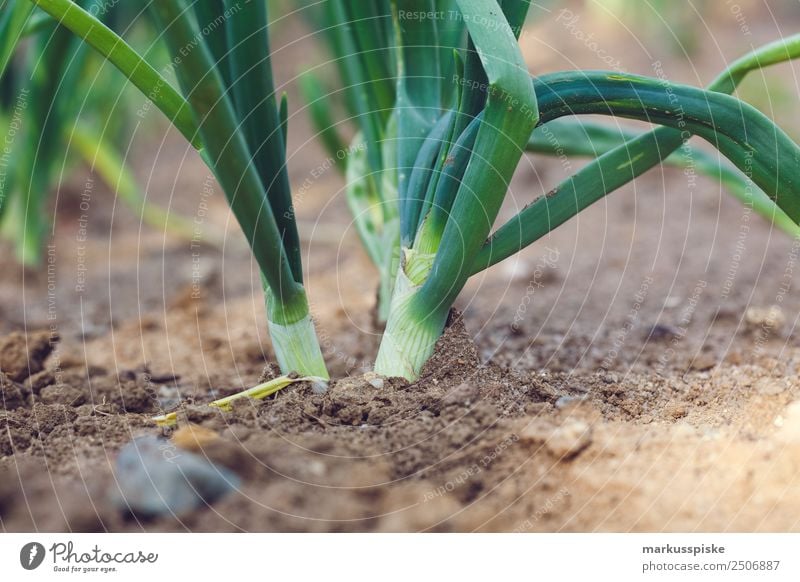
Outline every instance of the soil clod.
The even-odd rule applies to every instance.
[[[52,351],[59,337],[47,332],[32,333],[27,335],[19,332],[14,332],[0,339],[0,370],[12,380],[17,382],[21,382],[30,376],[43,371],[45,361]]]

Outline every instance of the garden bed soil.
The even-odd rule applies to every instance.
[[[27,330],[6,318],[1,355],[4,412],[0,412],[0,514],[3,530],[90,531],[392,531],[797,530],[800,412],[795,368],[798,354],[793,315],[798,313],[797,297],[787,294],[777,310],[769,311],[796,247],[762,224],[755,224],[738,278],[748,288],[718,300],[729,274],[725,268],[702,272],[707,252],[686,259],[677,277],[674,265],[647,271],[653,250],[644,240],[630,242],[630,258],[619,248],[569,254],[570,239],[586,236],[583,221],[527,255],[513,270],[501,267],[475,286],[477,299],[463,301],[464,315],[454,320],[418,382],[379,378],[361,369],[376,351],[376,335],[369,333],[372,280],[361,287],[358,274],[369,268],[353,240],[335,258],[341,270],[311,277],[311,296],[339,288],[329,303],[314,306],[334,380],[327,395],[316,395],[308,384],[296,384],[263,401],[243,401],[226,413],[203,404],[258,382],[270,357],[257,290],[235,283],[227,294],[220,275],[208,276],[199,299],[180,287],[160,296],[159,283],[124,272],[182,272],[164,262],[191,264],[191,252],[150,253],[134,262],[94,263],[95,290],[107,287],[106,305],[69,291],[69,266],[58,266],[59,316],[49,328],[46,277],[24,273]],[[235,493],[186,515],[146,520],[120,512],[113,503],[115,455],[122,446],[141,433],[171,437],[176,429],[159,429],[150,418],[177,405],[180,427],[199,426],[213,431],[213,437],[180,444],[241,475],[242,485]],[[228,259],[208,249],[210,268],[247,272],[251,266],[245,252]],[[725,201],[721,212],[733,223],[742,210]],[[138,317],[129,315],[137,294],[149,309]],[[576,283],[590,274],[596,278],[592,290]],[[622,213],[629,202],[620,197],[610,202]],[[731,248],[718,240],[718,253]],[[344,311],[362,302],[362,311]]]

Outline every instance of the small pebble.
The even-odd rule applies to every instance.
[[[648,335],[648,339],[652,341],[661,341],[670,340],[681,336],[681,331],[677,328],[671,325],[658,323],[654,325],[651,329]]]
[[[688,414],[688,408],[683,404],[673,404],[666,407],[665,412],[667,416],[675,420],[686,417]]]
[[[585,400],[585,396],[579,396],[565,395],[558,398],[555,403],[555,407],[558,409],[562,409],[567,407],[573,404],[579,403]]]
[[[377,389],[383,389],[385,384],[384,378],[374,372],[366,372],[363,377],[370,385]]]
[[[786,322],[786,318],[781,308],[777,304],[766,308],[762,307],[751,307],[746,310],[745,317],[745,321],[749,328],[753,330],[760,329],[765,332],[776,332],[781,330]]]
[[[180,393],[176,386],[174,385],[165,384],[160,386],[157,393],[158,403],[159,408],[167,410],[177,407],[181,401]]]
[[[705,371],[715,367],[717,364],[717,359],[712,353],[700,353],[691,361],[690,368],[695,371]]]
[[[194,452],[200,452],[212,442],[218,439],[219,435],[215,431],[196,424],[190,423],[180,428],[173,433],[171,439],[174,444],[183,449]]]
[[[147,517],[182,514],[211,503],[239,487],[241,479],[233,472],[215,465],[203,457],[178,448],[167,440],[152,436],[142,436],[135,439],[123,447],[117,458],[115,471],[117,484],[112,493],[113,502],[122,511],[129,511],[138,516]]]

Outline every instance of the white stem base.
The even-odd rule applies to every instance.
[[[399,269],[396,285],[386,329],[382,338],[375,366],[375,372],[388,377],[403,377],[409,380],[416,380],[424,364],[433,352],[436,342],[441,334],[446,318],[431,316],[421,319],[416,312],[411,309],[413,299],[419,288],[413,285],[403,271]]]
[[[281,370],[284,374],[297,373],[303,376],[313,376],[328,380],[329,376],[324,362],[312,319],[309,314],[304,318],[294,323],[283,325],[268,320],[269,330],[277,360]]]

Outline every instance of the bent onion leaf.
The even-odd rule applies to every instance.
[[[512,255],[609,193],[662,161],[688,137],[698,135],[716,147],[757,185],[796,223],[800,220],[800,197],[796,194],[800,179],[800,148],[774,123],[750,105],[724,94],[637,76],[594,72],[562,73],[544,76],[536,82],[544,122],[566,115],[594,113],[632,118],[668,126],[641,136],[602,156],[551,192],[528,207],[498,230],[484,247],[472,267],[474,274]]]

